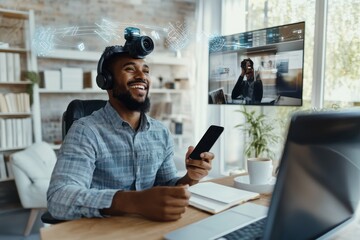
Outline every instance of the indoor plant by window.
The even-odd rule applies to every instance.
[[[235,128],[239,128],[245,131],[247,135],[247,142],[245,151],[245,155],[250,158],[251,157],[255,158],[262,157],[273,159],[274,153],[271,149],[271,145],[279,142],[280,138],[281,137],[274,133],[275,128],[274,124],[278,121],[271,121],[267,116],[262,113],[259,113],[254,110],[249,111],[244,105],[241,109],[235,111],[242,113],[245,118],[245,122],[241,124],[236,125]]]

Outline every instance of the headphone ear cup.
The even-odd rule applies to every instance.
[[[105,89],[106,81],[104,76],[102,74],[98,74],[96,78],[96,82],[99,88],[103,89],[104,91]]]
[[[112,89],[113,83],[112,75],[106,71],[102,70],[104,71],[102,73],[97,75],[96,80],[97,84],[101,89],[105,90]]]

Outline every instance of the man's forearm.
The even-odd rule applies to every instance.
[[[111,206],[108,208],[101,209],[100,212],[103,215],[113,215],[111,216],[117,215],[121,215],[127,213],[138,213],[138,209],[137,208],[138,204],[137,201],[139,193],[140,192],[132,191],[119,191],[115,193]]]
[[[194,180],[189,177],[187,172],[186,175],[178,180],[177,184],[175,185],[190,185],[190,186],[198,183],[199,182],[198,180]]]

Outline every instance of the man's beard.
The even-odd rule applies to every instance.
[[[117,91],[114,88],[113,93],[113,97],[124,104],[126,108],[127,108],[132,111],[136,111],[145,113],[149,111],[150,107],[150,100],[148,96],[146,94],[146,97],[144,101],[142,102],[140,102],[133,98],[130,92],[128,91],[123,92]]]

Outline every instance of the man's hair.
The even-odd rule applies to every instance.
[[[104,68],[101,70],[104,70],[113,75],[114,73],[114,65],[117,60],[123,56],[128,55],[128,53],[124,52],[122,53],[118,53],[112,54],[109,58],[105,59],[102,67]]]
[[[241,68],[244,69],[245,69],[247,61],[248,62],[250,62],[250,65],[252,69],[254,69],[253,65],[253,61],[249,58],[245,59],[244,58],[242,62],[241,63]]]

